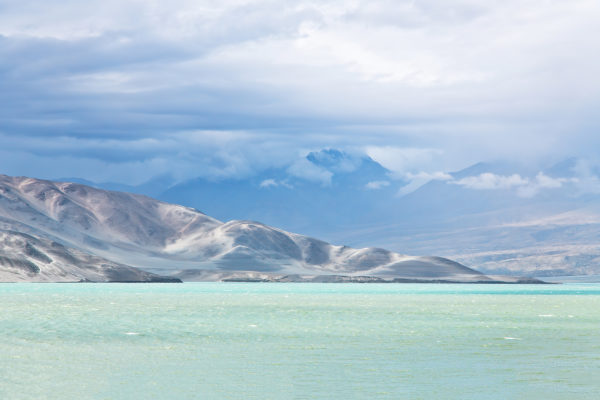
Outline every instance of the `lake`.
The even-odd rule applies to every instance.
[[[449,399],[597,399],[600,392],[600,284],[526,285],[240,283],[189,283],[181,284],[0,284],[0,399]]]

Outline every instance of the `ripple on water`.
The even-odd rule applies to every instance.
[[[201,398],[206,399],[301,399],[324,398],[334,400],[371,398],[484,399],[530,398],[559,399],[592,399],[600,390],[600,286],[562,285],[550,288],[538,286],[432,285],[256,284],[113,285],[0,285],[0,377],[0,398],[91,399]]]

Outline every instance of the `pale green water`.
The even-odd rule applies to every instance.
[[[600,395],[600,284],[579,284],[548,286],[508,285],[325,284],[201,283],[183,284],[0,284],[0,399],[458,399],[597,399]]]

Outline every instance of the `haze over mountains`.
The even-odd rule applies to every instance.
[[[435,254],[476,266],[485,272],[499,274],[533,274],[538,276],[600,274],[600,171],[597,165],[582,159],[571,158],[545,168],[529,168],[509,163],[480,163],[455,173],[439,174],[411,192],[406,188],[410,180],[405,176],[397,176],[366,155],[349,154],[333,148],[310,153],[301,161],[279,169],[271,169],[244,179],[213,180],[198,178],[178,183],[165,175],[139,186],[88,183],[104,188],[126,190],[154,196],[162,200],[197,208],[219,219],[254,219],[289,230],[355,246],[382,246],[398,252],[421,255]]]
[[[0,237],[3,241],[0,248],[1,280],[59,281],[88,280],[100,281],[131,280],[154,281],[162,279],[154,274],[179,276],[187,280],[253,279],[272,280],[358,279],[377,279],[474,281],[489,282],[495,279],[445,258],[408,256],[377,248],[354,249],[349,247],[332,245],[317,239],[288,232],[253,221],[233,220],[224,223],[194,209],[158,201],[142,195],[102,190],[74,183],[55,182],[23,177],[0,176]],[[331,278],[318,278],[322,274]]]

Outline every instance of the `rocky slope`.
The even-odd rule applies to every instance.
[[[191,208],[165,203],[140,195],[102,190],[75,183],[55,182],[22,177],[0,176],[0,228],[5,232],[6,242],[0,249],[0,255],[8,260],[3,263],[3,279],[7,279],[6,270],[19,268],[23,271],[19,279],[27,280],[26,276],[33,277],[37,266],[42,280],[63,280],[64,276],[90,279],[82,271],[82,265],[93,265],[99,275],[103,266],[107,280],[119,280],[106,271],[119,269],[123,273],[133,273],[128,265],[150,272],[163,275],[179,274],[183,278],[202,275],[204,270],[217,272],[206,275],[206,279],[219,280],[219,273],[257,273],[316,276],[323,275],[368,276],[390,279],[394,278],[461,281],[480,281],[493,279],[453,261],[436,257],[411,257],[377,248],[354,249],[344,246],[335,246],[313,238],[291,233],[256,222],[235,220],[224,223]],[[53,249],[60,245],[70,247],[66,252],[77,256],[69,262],[67,257],[60,258]],[[53,261],[45,262],[26,252],[32,247]],[[144,275],[141,280],[152,279]]]
[[[0,282],[83,282],[177,282],[176,278],[163,277],[121,264],[72,248],[68,248],[61,244],[45,238],[13,231],[0,230]]]

